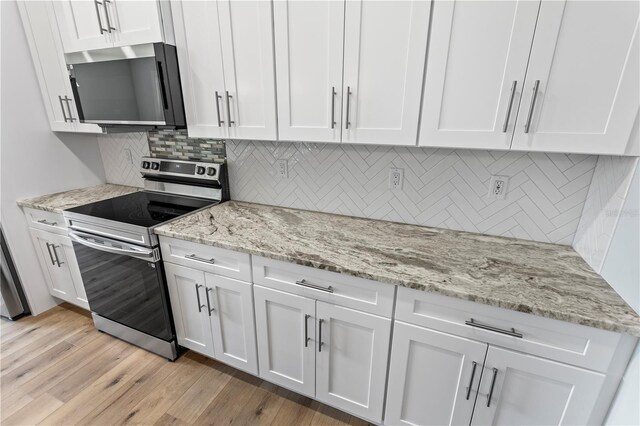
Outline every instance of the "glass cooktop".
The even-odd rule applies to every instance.
[[[69,209],[66,211],[89,216],[134,225],[146,227],[152,227],[209,205],[217,205],[218,201],[141,191]]]

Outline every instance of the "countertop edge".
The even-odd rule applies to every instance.
[[[214,241],[187,236],[179,233],[158,229],[153,229],[157,235],[229,250],[310,267],[331,272],[339,273],[355,277],[374,281],[437,294],[517,312],[603,330],[616,333],[623,333],[635,337],[640,337],[640,328],[635,328],[609,321],[600,321],[596,322],[592,319],[573,315],[570,319],[558,318],[557,312],[520,304],[520,309],[515,308],[511,305],[500,300],[483,297],[478,297],[423,284],[406,282],[388,277],[375,275],[347,268],[327,268],[308,260],[298,259],[267,252],[263,252],[229,244],[224,244]]]

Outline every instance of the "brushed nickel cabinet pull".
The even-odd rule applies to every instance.
[[[52,264],[53,265],[55,266],[55,260],[51,251],[51,246],[53,245],[47,242],[46,244],[47,248]]]
[[[202,308],[206,307],[201,303],[199,292],[199,288],[203,287],[202,285],[195,283],[195,289],[197,298],[198,310],[200,312],[202,312]]]
[[[206,298],[208,313],[209,317],[214,310],[215,312],[215,308],[212,308],[211,305],[209,297],[209,292],[214,290],[212,288],[206,287]]]
[[[221,121],[220,110],[219,101],[223,98],[221,97],[223,96],[219,95],[218,91],[215,91],[216,103],[216,107],[218,126],[221,127],[226,122],[222,120]]]
[[[336,94],[335,87],[332,87],[331,90],[331,128],[334,129],[336,124],[335,119],[335,98]]]
[[[514,328],[512,328],[509,330],[501,329],[490,325],[484,324],[477,322],[472,318],[470,320],[464,321],[466,325],[486,330],[518,338],[523,338],[523,334],[516,332]]]
[[[324,321],[323,319],[319,319],[319,328],[318,351],[320,352],[323,350],[321,349],[324,343],[322,341],[322,325]]]
[[[66,262],[60,262],[57,252],[56,248],[60,248],[60,245],[51,244],[52,249],[55,257],[55,262],[56,262],[58,267],[62,267],[60,266]]]
[[[529,133],[532,119],[535,107],[538,92],[540,81],[541,80],[536,80],[534,84],[532,98],[525,125],[524,133]]]
[[[101,6],[104,4],[100,1],[96,0],[94,0],[94,3],[100,32],[101,35],[106,32],[108,32],[108,30],[104,28],[103,27],[101,18],[99,10],[99,5]]]
[[[69,120],[70,122],[74,122],[76,120],[73,116],[70,104],[70,102],[73,100],[67,96],[65,96],[63,100],[64,100],[67,106],[68,111],[69,115]]]
[[[352,92],[351,91],[350,86],[347,86],[347,91],[346,106],[345,129],[349,130],[350,120],[349,122],[350,102],[350,97]]]
[[[308,336],[308,320],[310,317],[310,315],[309,314],[305,314],[304,317],[304,338],[305,342],[303,346],[308,347],[308,343],[310,339]]]
[[[493,368],[493,375],[490,389],[487,400],[487,407],[490,407],[490,405],[492,397],[494,390],[496,380],[497,376],[498,370],[497,368]]]
[[[62,96],[58,96],[59,98],[59,100],[65,123],[69,120],[66,114],[65,108],[64,106],[64,102]]]
[[[235,123],[235,121],[231,120],[230,100],[232,97],[233,99],[232,95],[230,95],[228,91],[224,91],[226,92],[226,103],[228,115],[228,127],[231,127],[233,123],[234,125]]]
[[[110,3],[110,0],[102,0],[102,3],[107,23],[107,29],[110,34],[112,31],[117,29],[111,25],[109,13],[108,9],[107,4]]]
[[[517,84],[517,81],[513,81],[512,85],[508,104],[504,123],[503,126],[502,132],[505,133],[507,132],[509,122],[512,108],[514,100]]]
[[[472,364],[472,370],[469,384],[467,390],[466,396],[466,400],[469,400],[472,387],[475,374],[477,366],[477,362],[473,361]]]
[[[52,226],[56,226],[57,224],[57,222],[50,222],[45,219],[41,219],[43,220],[37,220],[37,222],[45,225]]]
[[[330,293],[331,293],[335,292],[332,286],[324,287],[316,285],[309,283],[304,279],[294,282],[298,285]]]

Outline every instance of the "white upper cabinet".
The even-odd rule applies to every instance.
[[[43,101],[52,131],[92,133],[102,133],[100,127],[94,124],[79,123],[77,110],[65,62],[61,38],[55,18],[53,3],[44,1],[19,1],[18,5],[38,80],[43,97]]]
[[[175,1],[172,7],[175,31],[177,52],[179,62],[185,110],[188,128],[189,137],[206,137],[221,138],[226,137],[226,118],[224,103],[225,88],[222,61],[222,53],[218,20],[218,8],[216,2],[206,1]]]
[[[397,145],[416,145],[417,137],[422,86],[427,48],[431,2],[423,0],[409,1],[350,1],[346,1],[344,51],[343,114],[342,142]]]
[[[163,18],[161,11],[161,2],[150,0],[62,0],[54,2],[56,16],[60,29],[65,53],[71,52],[165,41],[164,35]],[[171,16],[166,8],[167,14],[164,19],[171,23]],[[172,35],[168,36],[172,41]]]
[[[217,2],[209,1],[176,1],[173,5],[173,11],[177,49],[181,72],[181,78],[189,135],[195,137],[258,139],[277,140],[273,40],[270,2],[258,1],[233,2],[222,0]]]
[[[552,1],[542,0],[538,21],[512,147],[516,150],[611,154],[640,154],[640,152],[626,152],[630,136],[640,105],[640,79],[638,29],[640,3],[636,1]]]
[[[272,14],[271,2],[259,0],[249,1],[218,0],[220,30],[222,45],[224,74],[225,78],[225,100],[227,116],[228,137],[234,139],[260,139],[277,140],[274,60]]]
[[[525,77],[530,50],[535,28],[539,2],[524,0],[520,1],[435,1],[434,6],[424,91],[424,96],[419,145],[466,148],[509,149]]]
[[[488,351],[471,425],[581,425],[595,423],[590,417],[603,385],[606,376],[595,372],[516,352],[490,346]]]
[[[342,89],[344,6],[343,1],[300,1],[274,0],[275,46],[278,105],[278,127],[280,140],[295,141],[340,142],[342,123],[341,117],[343,93]]]

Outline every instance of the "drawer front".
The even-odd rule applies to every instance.
[[[395,290],[395,286],[318,269],[265,258],[252,255],[253,275],[254,283],[279,290],[378,315],[391,319]]]
[[[621,334],[495,307],[435,294],[399,287],[395,318],[410,323],[535,355],[586,368],[604,372],[608,369],[617,346],[621,338]],[[466,324],[472,319],[476,325],[493,327],[511,333],[511,329],[523,337],[518,337]]]
[[[60,234],[67,235],[68,231],[62,214],[29,208],[24,208],[25,215],[26,215],[29,222],[29,226],[33,228],[55,233]]]
[[[251,266],[250,255],[219,248],[171,238],[163,237],[159,237],[162,257],[164,261],[231,278],[247,282],[251,282]]]

